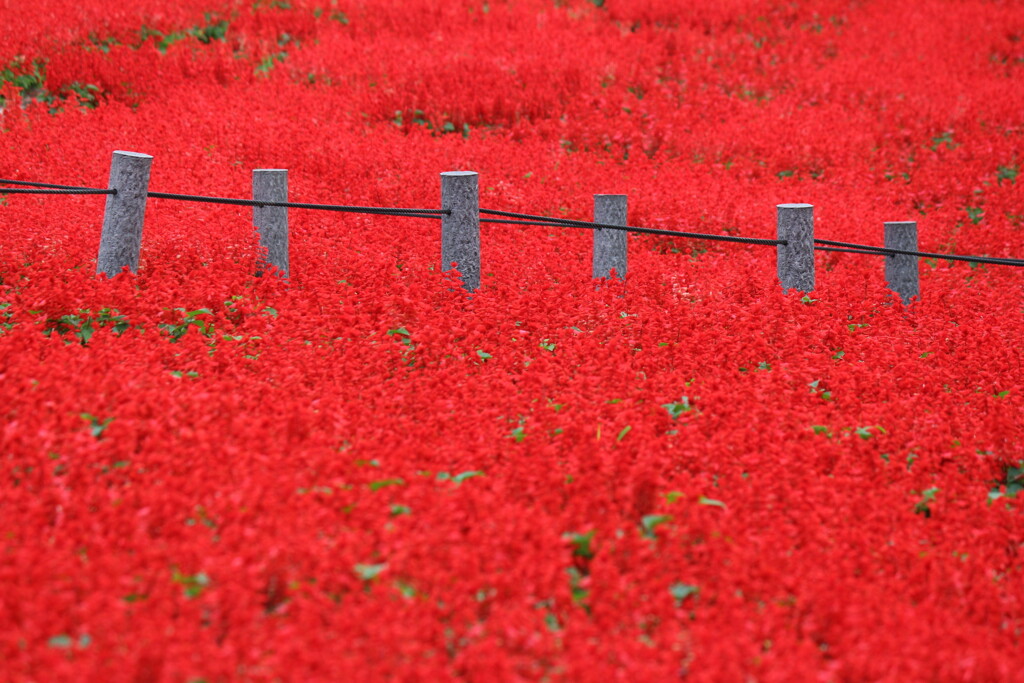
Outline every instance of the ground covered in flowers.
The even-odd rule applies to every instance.
[[[149,200],[139,272],[107,280],[94,275],[104,201],[101,196],[0,195],[0,664],[7,680],[200,681],[257,680],[822,680],[1012,680],[1021,670],[1024,450],[1024,270],[921,259],[921,300],[905,308],[886,291],[881,257],[818,252],[815,292],[782,294],[772,247],[632,235],[626,283],[590,280],[591,233],[581,229],[484,225],[482,288],[469,298],[442,269],[436,220],[291,211],[291,280],[253,276],[258,257],[249,208]],[[438,208],[441,171],[477,170],[484,207],[588,220],[594,193],[628,193],[631,225],[772,238],[777,202],[814,203],[817,237],[881,245],[883,220],[917,220],[922,250],[1024,257],[1024,7],[1014,2],[551,0],[189,0],[181,2],[0,2],[0,178],[105,187],[113,149],[153,154],[152,191],[249,197],[252,168],[288,168],[293,201]]]

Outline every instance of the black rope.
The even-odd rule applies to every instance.
[[[496,219],[480,218],[481,223],[503,224],[533,226],[560,227],[576,227],[574,226],[567,226],[562,224],[542,221],[516,220],[510,219]]]
[[[283,202],[214,197],[157,192],[148,192],[148,197],[167,199],[242,206],[265,207],[276,207],[306,209],[368,214],[438,219],[452,212],[449,210],[371,207]]]
[[[99,189],[81,186],[77,186],[53,184],[3,179],[0,179],[0,184],[18,185],[31,187],[57,189],[78,190],[94,190]],[[104,190],[104,192],[111,193],[116,193],[116,191],[110,190]]]
[[[863,253],[877,255],[893,255],[897,254],[956,261],[981,263],[999,265],[1024,266],[1024,260],[1007,258],[971,256],[903,250],[842,242],[830,240],[815,239],[814,243],[839,247],[862,250],[856,253]]]
[[[110,189],[75,188],[63,189],[47,189],[25,188],[0,188],[0,194],[25,194],[48,195],[111,195],[116,194],[116,190]]]
[[[841,252],[877,256],[884,256],[884,254],[874,251],[859,250],[855,249],[841,248],[816,246],[814,249],[819,251],[832,252]]]
[[[522,220],[480,219],[480,223],[496,223],[520,225],[535,225],[553,227],[575,227],[589,229],[610,229],[643,234],[650,234],[700,239],[772,246],[789,244],[785,241],[696,233],[657,229],[632,226],[624,226],[581,221],[485,209],[479,209],[480,214],[503,216]]]
[[[821,239],[814,239],[814,243],[837,247],[866,250],[874,253],[883,254],[883,255],[890,251],[895,251],[888,248],[869,245],[864,245],[852,243]]]

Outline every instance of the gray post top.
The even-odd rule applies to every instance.
[[[271,172],[274,173],[288,173],[287,169],[253,169],[253,173]]]
[[[622,197],[628,197],[628,195],[624,194],[594,194],[594,198],[607,197],[619,198]]]
[[[916,221],[886,221],[883,225],[903,228],[908,227],[916,227],[917,224]]]
[[[779,205],[778,203],[777,208],[786,209],[796,209],[811,208],[814,206],[812,204],[804,203],[784,203]]]
[[[476,176],[479,174],[477,172],[469,171],[451,171],[447,172],[442,172],[441,175],[444,176],[454,177],[471,176]]]
[[[128,151],[116,150],[112,154],[117,155],[146,159],[152,159],[154,156],[146,154]]]

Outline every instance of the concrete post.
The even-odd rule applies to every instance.
[[[441,204],[443,210],[451,210],[450,214],[442,215],[442,244],[441,263],[442,271],[451,270],[453,261],[462,276],[463,286],[469,293],[479,288],[481,271],[480,258],[480,239],[478,173],[468,171],[441,172]]]
[[[257,270],[257,276],[261,276],[265,267],[272,266],[286,279],[289,275],[289,246],[288,207],[256,206],[253,209],[253,223],[259,235],[259,245],[266,251]],[[253,173],[253,199],[259,201],[288,202],[288,172],[284,169],[255,169]]]
[[[627,273],[627,233],[623,231],[597,228],[593,232],[593,255],[592,278],[608,278],[613,268],[618,278],[624,280]],[[594,223],[627,226],[627,195],[594,194]]]
[[[885,277],[888,287],[899,296],[904,304],[909,304],[912,298],[920,296],[918,257],[904,254],[885,254]],[[908,251],[918,251],[917,223],[912,221],[884,223],[884,244],[886,248]]]
[[[153,157],[145,154],[123,151],[114,151],[112,159],[108,188],[117,190],[116,194],[107,195],[96,272],[111,277],[120,273],[124,266],[128,266],[133,274],[137,272],[151,167]]]
[[[778,278],[785,294],[791,289],[807,293],[813,291],[815,284],[813,206],[809,204],[777,204],[777,239],[785,240],[787,245],[777,245],[777,268]]]

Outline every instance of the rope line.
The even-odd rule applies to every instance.
[[[862,250],[854,253],[861,253],[873,255],[908,255],[929,258],[934,258],[954,261],[971,262],[999,265],[1024,266],[1024,260],[1020,259],[992,257],[971,256],[903,250],[827,240],[815,239],[814,243],[844,248],[848,250],[855,249]],[[819,247],[814,248],[824,250]]]
[[[116,190],[112,189],[77,188],[57,189],[16,188],[0,188],[0,194],[24,194],[47,195],[112,195],[116,194]]]
[[[865,255],[882,256],[887,255],[874,251],[870,251],[854,249],[818,246],[813,247],[816,251],[852,253]]]
[[[631,226],[625,226],[579,221],[570,219],[552,218],[528,214],[485,209],[479,209],[480,214],[500,216],[523,220],[509,220],[481,218],[480,223],[494,223],[524,225],[535,225],[553,227],[575,227],[589,229],[608,229],[645,234],[650,234],[751,244],[770,246],[786,245],[787,241],[686,232]]]
[[[276,207],[319,210],[377,215],[402,216],[424,218],[439,218],[452,212],[448,210],[409,208],[396,208],[355,206],[268,201],[204,196],[157,192],[148,192],[148,196],[155,198],[241,206],[264,207]]]
[[[4,179],[0,179],[0,184],[18,185],[31,187],[57,189],[78,190],[95,190],[100,188],[91,188],[83,186],[62,185],[56,184],[23,181]],[[116,191],[104,190],[109,193],[116,193]]]
[[[554,227],[572,227],[588,229],[606,229],[637,233],[770,246],[788,245],[786,240],[753,238],[607,224],[480,208],[478,213],[503,218],[479,218],[480,223]],[[268,201],[156,192],[148,192],[146,196],[155,198],[239,206],[292,208],[376,215],[438,219],[453,212],[448,209],[395,208]],[[1024,259],[960,255],[906,250],[821,239],[814,239],[816,251],[852,253],[866,255],[905,255],[954,261],[1024,267]],[[117,190],[4,179],[0,179],[0,184],[23,186],[12,188],[0,188],[0,194],[79,195],[117,195]]]

